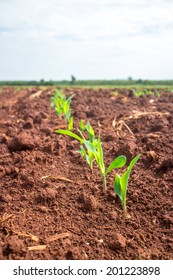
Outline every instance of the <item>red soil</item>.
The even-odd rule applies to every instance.
[[[76,94],[71,103],[72,113],[75,119],[75,127],[77,127],[80,119],[84,119],[92,124],[97,136],[100,132],[105,157],[106,167],[117,156],[123,154],[127,157],[128,162],[139,153],[143,154],[132,171],[127,194],[127,207],[130,219],[124,221],[121,204],[113,189],[113,183],[115,172],[111,173],[107,180],[108,190],[106,196],[102,190],[102,180],[96,165],[92,173],[86,162],[75,151],[79,149],[78,142],[68,137],[56,134],[54,129],[66,127],[64,121],[58,118],[50,107],[50,95],[54,89],[48,88],[42,90],[38,88],[16,91],[12,88],[3,88],[0,93],[0,239],[0,259],[146,259],[173,259],[172,234],[173,160],[172,150],[173,146],[173,95],[168,92],[161,92],[159,97],[152,95],[135,98],[130,90],[118,90],[119,96],[114,95],[115,90],[105,89],[64,89],[66,95]]]

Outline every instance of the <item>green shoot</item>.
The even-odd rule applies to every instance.
[[[103,182],[103,190],[105,194],[107,190],[106,177],[106,175],[115,168],[119,168],[124,166],[126,162],[126,157],[122,155],[113,160],[109,166],[107,170],[105,169],[104,158],[103,152],[102,145],[100,138],[100,135],[99,135],[96,146],[95,147],[90,143],[86,143],[87,149],[92,152],[99,168],[101,176],[102,176]]]
[[[67,121],[71,120],[70,119],[71,114],[70,105],[71,101],[74,96],[75,95],[70,96],[67,100],[65,94],[64,95],[61,91],[57,90],[55,94],[51,98],[51,108],[53,108],[54,106],[56,114],[61,117],[65,117],[63,118]]]
[[[76,152],[78,152],[82,155],[81,156],[86,158],[86,160],[92,170],[92,168],[94,159],[95,159],[93,151],[94,148],[97,144],[97,139],[95,139],[94,131],[92,127],[88,122],[87,125],[84,125],[84,123],[81,119],[79,126],[79,128],[78,130],[81,136],[80,138],[77,134],[71,132],[68,130],[56,130],[56,132],[61,134],[69,136],[79,141],[81,145],[80,148],[81,149]],[[87,131],[89,140],[88,140],[85,138],[83,133],[86,129]],[[91,144],[92,146],[93,148],[91,148]],[[90,148],[90,149],[88,148],[89,146]]]
[[[138,154],[130,163],[127,169],[121,176],[118,174],[116,175],[114,183],[114,188],[115,192],[119,197],[121,201],[123,209],[124,216],[126,219],[127,215],[126,202],[126,198],[128,183],[129,178],[130,174],[131,171],[133,167],[136,163],[140,157],[142,155]]]
[[[96,147],[97,143],[97,139],[95,139],[95,135],[94,130],[90,123],[88,123],[85,125],[83,120],[80,120],[79,127],[79,129],[78,130],[84,140],[84,146],[80,146],[80,150],[77,151],[81,154],[81,156],[86,158],[86,160],[92,170],[94,158],[93,147],[94,149]],[[83,134],[85,130],[87,131],[89,140],[86,140],[86,139]],[[89,144],[92,144],[93,148],[91,148],[91,145]],[[91,149],[87,148],[90,146]]]
[[[141,89],[137,89],[139,90],[135,90],[134,93],[134,95],[137,97],[142,96],[146,93]]]
[[[79,129],[78,130],[81,136],[80,138],[77,134],[67,130],[56,130],[56,132],[65,135],[69,136],[79,141],[80,145],[80,150],[77,151],[81,154],[81,156],[86,158],[86,160],[92,170],[94,160],[95,160],[98,166],[101,175],[103,180],[103,190],[105,194],[107,189],[106,182],[106,175],[111,172],[114,168],[119,168],[124,166],[126,162],[126,157],[122,155],[113,160],[109,166],[107,170],[105,169],[104,158],[101,140],[100,139],[100,135],[96,140],[93,127],[88,123],[85,125],[83,121],[81,120],[79,125]],[[88,134],[88,141],[84,136],[84,131],[86,130]]]
[[[74,118],[71,116],[69,120],[68,129],[70,131],[74,130],[73,129],[74,122]]]
[[[147,95],[151,95],[155,93],[150,90],[145,89],[145,94]]]
[[[146,95],[153,95],[156,94],[154,95],[159,96],[159,93],[156,89],[156,92],[152,91],[153,90],[143,89],[137,89],[134,91],[134,95],[137,97],[143,96]]]
[[[83,139],[76,134],[70,131],[66,130],[58,129],[60,130],[57,130],[54,132],[69,136],[77,140],[82,144],[83,144],[84,140],[85,139]]]

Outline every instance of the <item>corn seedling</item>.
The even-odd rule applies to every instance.
[[[154,94],[154,92],[150,90],[145,89],[145,93],[146,95],[150,95]]]
[[[75,96],[73,95],[71,96],[67,99],[65,95],[61,91],[57,90],[55,94],[51,98],[51,108],[55,108],[55,110],[56,114],[60,117],[62,117],[66,120],[64,121],[69,121],[71,116],[70,104],[72,99]]]
[[[137,97],[143,96],[145,93],[142,89],[139,89],[134,91],[134,95]]]
[[[106,175],[112,171],[113,169],[122,167],[125,165],[126,161],[126,157],[123,155],[119,156],[113,160],[107,169],[107,170],[105,169],[104,158],[103,152],[102,145],[100,138],[100,134],[97,141],[97,144],[95,148],[91,143],[86,143],[87,149],[92,152],[99,168],[101,176],[102,176],[103,182],[103,190],[105,194],[107,190],[106,177]]]
[[[86,160],[92,170],[93,163],[94,159],[96,161],[100,171],[103,181],[103,190],[105,193],[107,189],[106,182],[106,175],[110,172],[115,168],[119,168],[124,166],[126,162],[126,157],[122,155],[113,160],[106,171],[105,166],[102,145],[100,138],[100,135],[96,140],[94,131],[92,127],[89,123],[85,126],[82,120],[80,123],[80,127],[79,132],[81,135],[81,137],[76,134],[71,132],[72,131],[64,130],[56,130],[56,132],[65,135],[72,137],[80,142],[81,146],[80,145],[80,150],[78,151],[81,155],[81,156],[86,158]],[[87,130],[89,138],[87,141],[83,133],[86,129]]]
[[[119,197],[122,204],[124,216],[126,219],[127,215],[126,202],[126,197],[128,185],[128,181],[129,179],[130,173],[133,167],[136,163],[140,157],[142,155],[138,154],[130,163],[127,169],[121,176],[118,174],[117,173],[115,179],[114,184],[114,188],[115,192]]]
[[[138,97],[145,95],[153,95],[156,94],[154,95],[159,96],[159,92],[156,90],[155,92],[151,90],[146,89],[142,90],[143,89],[137,89],[139,90],[135,90],[134,93],[135,96]]]
[[[94,147],[97,145],[97,139],[95,139],[95,136],[94,131],[91,125],[88,122],[86,126],[82,120],[81,120],[79,125],[79,129],[78,130],[80,134],[80,136],[70,131],[69,131],[71,127],[69,127],[69,130],[56,130],[56,132],[61,134],[69,136],[79,141],[80,145],[80,150],[76,151],[78,152],[82,155],[81,156],[86,158],[86,160],[92,170],[92,168],[94,159],[94,155],[91,149],[88,149],[89,145],[88,143]],[[87,131],[88,135],[88,140],[85,138],[84,133],[85,129]]]

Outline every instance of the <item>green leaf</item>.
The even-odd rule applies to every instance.
[[[119,174],[116,174],[115,180],[114,183],[114,188],[115,192],[119,197],[122,202],[122,196],[121,185],[120,180],[121,178]]]
[[[108,174],[112,169],[117,168],[123,167],[126,163],[126,157],[123,155],[121,155],[119,156],[113,160],[106,171],[106,174]]]
[[[89,138],[90,142],[93,142],[94,138],[94,130],[92,126],[91,127],[90,123],[87,123],[86,128],[89,135]]]
[[[83,140],[85,147],[86,145],[87,150],[95,154],[97,153],[96,149],[95,148],[91,142],[87,140]]]
[[[57,130],[54,132],[69,136],[77,140],[81,143],[84,143],[84,140],[76,134],[71,132],[72,131],[64,130],[63,130],[59,129],[61,130]]]
[[[86,154],[86,160],[89,166],[91,167],[91,163],[89,155]]]
[[[126,199],[126,195],[128,183],[128,178],[129,180],[130,173],[133,167],[140,157],[142,155],[140,154],[136,156],[130,163],[127,169],[127,171],[122,174],[120,181],[122,193],[122,197],[124,201]]]
[[[105,167],[103,157],[103,153],[102,144],[100,139],[100,135],[98,136],[97,145],[97,159],[96,159],[100,169],[102,176],[105,175]]]
[[[70,105],[72,98],[76,95],[74,94],[70,96],[66,101],[68,105]]]
[[[86,151],[82,145],[81,144],[80,148],[81,149],[76,151],[81,154],[82,157],[86,156]]]
[[[83,120],[81,119],[79,123],[79,128],[83,133],[85,131],[86,127]]]
[[[69,121],[68,128],[70,131],[73,130],[74,118],[72,117],[70,117]]]

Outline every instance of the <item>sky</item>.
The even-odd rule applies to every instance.
[[[42,79],[49,80],[70,80],[73,74],[78,80],[85,79],[126,79],[131,76],[134,79],[173,79],[173,0],[56,0],[0,0],[0,80],[38,80]]]

